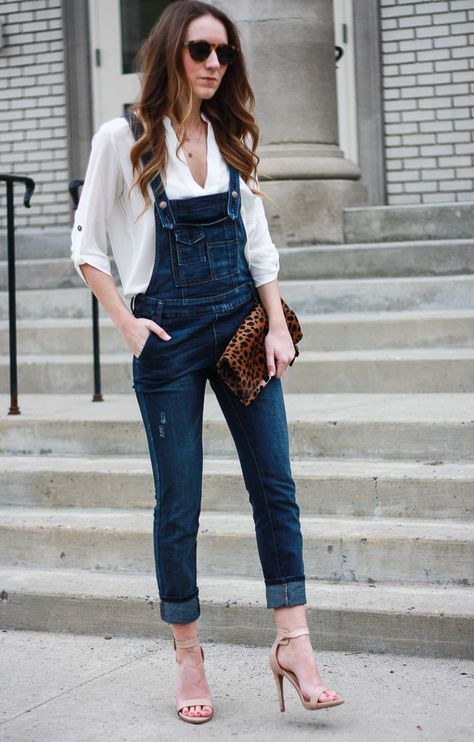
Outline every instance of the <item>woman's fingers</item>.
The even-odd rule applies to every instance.
[[[152,321],[149,321],[147,325],[148,329],[154,332],[163,340],[167,340],[171,339],[171,336],[160,326],[156,323]]]
[[[266,354],[267,369],[270,376],[275,376],[278,380],[282,377],[294,357],[295,353],[290,353],[286,350],[279,353],[278,348],[270,344],[265,348]]]
[[[124,336],[133,354],[138,358],[140,355],[149,337],[152,331],[164,341],[170,340],[171,336],[159,325],[153,321],[143,318],[134,318],[127,326]]]
[[[288,345],[286,338],[273,340],[271,335],[267,334],[265,341],[265,349],[268,374],[277,378],[281,378],[283,375],[289,364],[294,359],[294,350],[293,343],[291,349]]]

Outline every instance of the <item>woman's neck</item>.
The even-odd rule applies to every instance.
[[[185,132],[187,133],[195,131],[200,125],[202,120],[201,115],[201,99],[193,99],[193,101],[190,115],[186,122],[185,127]],[[178,128],[178,122],[172,114],[168,114],[171,121],[172,125],[175,130]]]

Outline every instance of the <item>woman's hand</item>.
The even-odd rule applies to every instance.
[[[268,318],[269,330],[264,341],[267,367],[269,375],[281,378],[296,354],[294,343],[289,331],[283,309],[277,279],[258,287],[258,293]]]
[[[126,322],[120,328],[121,335],[130,348],[135,357],[139,357],[150,334],[150,332],[154,332],[159,337],[164,340],[170,340],[171,337],[163,328],[153,321],[145,318],[136,318],[131,314]]]
[[[286,370],[289,364],[295,356],[295,350],[293,340],[286,324],[283,325],[271,326],[265,338],[265,348],[267,368],[269,375],[281,378]]]

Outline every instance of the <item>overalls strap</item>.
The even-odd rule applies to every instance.
[[[150,183],[155,199],[155,209],[159,215],[160,221],[164,229],[173,229],[175,225],[175,220],[173,214],[160,174],[158,173]],[[136,142],[143,135],[143,126],[134,114],[126,112],[123,116],[128,122]],[[151,160],[151,152],[146,152],[141,157],[144,167]]]
[[[239,173],[233,168],[229,166],[230,173],[227,209],[228,216],[233,220],[238,219],[240,211],[240,202],[241,198],[240,187],[240,180]]]

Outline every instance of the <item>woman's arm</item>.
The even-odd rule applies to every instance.
[[[250,265],[252,276],[269,321],[269,330],[265,338],[265,347],[267,368],[270,375],[280,379],[295,355],[294,343],[289,332],[281,303],[281,299],[277,279],[279,268],[279,253],[271,238],[263,205],[262,198],[252,195],[249,202],[247,195],[246,206],[250,212],[246,226],[249,245]],[[244,189],[243,196],[247,193]]]
[[[117,328],[134,355],[138,357],[145,344],[150,332],[155,332],[162,340],[169,340],[171,336],[161,327],[153,321],[145,318],[135,318],[125,305],[117,289],[111,276],[89,264],[81,264],[80,269],[86,282]]]
[[[295,355],[294,343],[289,331],[281,303],[280,293],[277,279],[256,288],[267,315],[269,323],[269,330],[265,338],[266,363],[269,375],[280,379]]]

